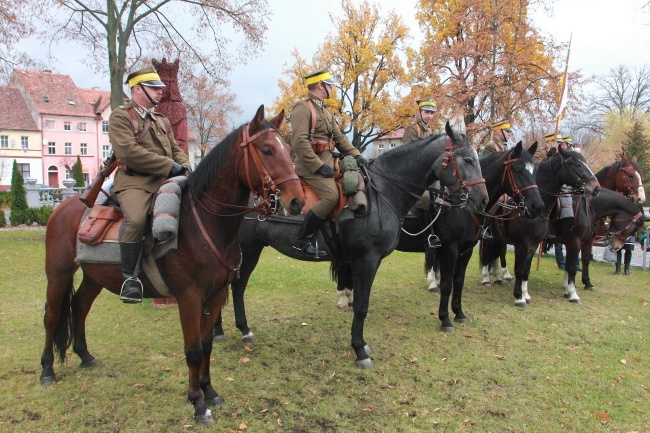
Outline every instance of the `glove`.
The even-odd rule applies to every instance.
[[[364,157],[361,155],[359,155],[355,157],[357,164],[358,167],[363,167],[368,165],[368,160]]]
[[[334,175],[334,171],[332,167],[326,164],[323,164],[316,172],[326,178],[332,178]]]
[[[182,167],[184,171],[185,176],[189,175],[192,171],[191,167],[188,165],[183,165]]]
[[[183,166],[176,162],[173,162],[173,164],[170,170],[168,178],[169,177],[174,177],[179,176],[183,174]]]

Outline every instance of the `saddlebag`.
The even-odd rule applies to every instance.
[[[101,243],[108,231],[115,222],[121,219],[122,214],[112,207],[95,204],[90,211],[78,230],[78,238],[80,242],[91,245],[95,245]]]

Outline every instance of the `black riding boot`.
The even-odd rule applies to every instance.
[[[305,218],[302,225],[298,236],[298,240],[294,247],[295,248],[302,251],[306,255],[312,257],[322,257],[327,256],[327,251],[319,249],[315,246],[312,243],[318,232],[325,222],[325,219],[320,217],[312,211],[310,211]]]
[[[134,273],[136,266],[142,250],[143,241],[134,243],[120,242],[121,263],[122,273],[125,279],[120,292],[120,299],[125,303],[138,303],[142,302],[143,294],[143,287],[141,282],[138,278],[138,275]]]
[[[621,251],[618,251],[617,253],[617,257],[615,265],[615,270],[614,275],[620,275],[621,269],[621,263],[622,255]]]
[[[630,266],[632,255],[632,251],[627,250],[625,251],[624,262],[624,275],[630,275]]]

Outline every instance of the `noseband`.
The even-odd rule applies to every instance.
[[[614,189],[618,190],[626,197],[631,200],[634,200],[633,191],[634,191],[629,182],[628,174],[630,173],[622,166],[614,175]],[[618,181],[622,176],[624,188],[622,189],[618,189],[617,186]],[[636,170],[632,166],[632,173],[636,173]]]
[[[622,234],[627,232],[630,228],[642,221],[644,217],[642,213],[640,212],[634,216],[630,218],[612,218],[612,222],[617,221],[629,221],[629,223],[622,229],[615,232],[611,232],[607,229],[606,238],[616,238],[625,243],[627,239],[627,236],[623,238]]]
[[[480,178],[467,182],[464,181],[459,169],[453,152],[455,149],[462,148],[462,145],[458,145],[454,146],[450,137],[447,135],[445,143],[445,154],[443,160],[442,169],[439,177],[441,180],[448,165],[451,165],[453,176],[458,180],[458,185],[452,189],[447,193],[443,193],[446,199],[454,195],[457,191],[463,190],[460,194],[460,207],[464,208],[468,199],[469,194],[468,190],[470,186],[476,185],[481,183],[485,184],[485,178]]]

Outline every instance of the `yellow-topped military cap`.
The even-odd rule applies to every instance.
[[[303,77],[304,83],[308,86],[317,83],[321,81],[327,84],[336,85],[337,83],[333,78],[328,68],[323,68],[318,70],[310,72],[310,73]]]
[[[560,134],[551,133],[544,136],[545,142],[556,141],[561,141],[562,137],[561,134]]]
[[[141,69],[131,73],[127,77],[125,83],[131,88],[139,84],[151,87],[166,87],[164,83],[161,81],[160,77],[156,71],[152,66],[148,66]]]
[[[569,144],[572,144],[572,138],[569,136],[565,136],[561,138],[563,142],[565,142]]]
[[[504,130],[510,130],[511,128],[509,121],[505,120],[498,122],[493,124],[492,127],[493,131]]]
[[[431,111],[435,112],[437,110],[437,106],[433,98],[429,97],[428,98],[424,98],[416,101],[418,103],[419,109],[427,111]]]

